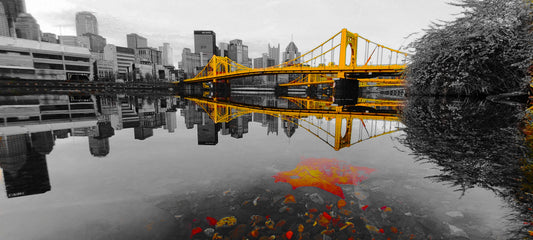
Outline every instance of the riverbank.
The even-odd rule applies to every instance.
[[[115,89],[119,90],[132,89],[138,89],[165,90],[163,89],[170,90],[176,86],[174,84],[166,82],[154,82],[150,83],[144,82],[107,82],[85,81],[65,81],[43,80],[8,80],[2,79],[0,82],[0,87],[5,88],[39,88],[62,89]]]
[[[410,95],[455,96],[485,96],[522,91],[526,92],[532,78],[528,71],[533,54],[533,35],[530,28],[532,20],[532,8],[530,2],[521,0],[466,0],[451,4],[462,8],[463,14],[455,20],[430,26],[423,36],[409,45],[415,52],[411,57],[407,71],[406,80]]]

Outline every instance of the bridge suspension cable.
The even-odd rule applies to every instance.
[[[205,68],[193,78],[184,80],[189,83],[194,82],[216,81],[223,79],[230,79],[242,77],[261,75],[290,74],[328,74],[342,78],[345,73],[352,73],[367,74],[373,76],[395,76],[399,75],[404,71],[408,54],[385,46],[369,40],[355,33],[354,34],[344,29],[332,37],[311,50],[293,59],[289,59],[276,66],[252,69],[242,65],[226,57],[213,56]]]

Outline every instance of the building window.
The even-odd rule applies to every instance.
[[[83,71],[87,72],[90,71],[90,67],[88,66],[82,66],[70,65],[66,65],[66,70],[77,71]]]
[[[64,69],[62,64],[58,64],[42,63],[36,63],[38,62],[34,63],[34,67],[37,69],[47,69],[60,70],[64,70]]]
[[[33,53],[33,57],[35,58],[48,59],[58,60],[62,60],[62,56],[60,55],[43,54],[41,53]]]
[[[28,52],[12,51],[4,50],[0,50],[0,54],[16,54],[25,56],[29,56],[31,54]]]
[[[0,74],[35,74],[35,70],[27,69],[14,69],[4,68],[0,68]]]
[[[78,57],[68,56],[64,56],[65,61],[76,61],[85,62],[89,62],[89,58]]]

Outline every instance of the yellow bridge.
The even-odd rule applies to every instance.
[[[186,97],[184,98],[195,103],[203,109],[215,123],[226,123],[237,118],[248,114],[257,113],[273,116],[293,125],[301,127],[330,146],[337,151],[339,150],[367,140],[395,132],[401,129],[399,117],[399,108],[403,105],[402,101],[372,99],[365,99],[361,100],[361,106],[376,107],[387,107],[392,111],[384,112],[353,112],[341,107],[332,106],[328,100],[317,100],[302,98],[290,98],[289,101],[296,102],[300,102],[302,109],[294,109],[267,107],[249,105],[237,103],[218,101],[213,99]],[[359,123],[358,127],[355,123]]]
[[[208,82],[224,81],[236,78],[263,75],[292,74],[306,74],[305,79],[291,82],[282,86],[291,86],[321,84],[333,84],[333,78],[346,78],[348,74],[356,74],[357,78],[363,78],[377,80],[377,82],[401,85],[403,81],[399,78],[391,79],[386,78],[401,76],[406,67],[406,59],[408,54],[382,45],[369,40],[355,33],[354,34],[344,29],[318,46],[297,58],[285,62],[279,65],[265,68],[250,68],[237,63],[226,57],[213,56],[204,69],[193,78],[184,80],[185,83]],[[381,76],[383,79],[374,79]]]

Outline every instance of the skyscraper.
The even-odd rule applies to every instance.
[[[127,35],[127,47],[130,48],[135,49],[140,48],[144,48],[148,47],[146,38],[139,35],[135,33],[132,33]]]
[[[219,46],[219,56],[223,57],[227,57],[228,55],[229,48],[229,44],[228,43],[220,42],[218,48]]]
[[[279,65],[280,63],[280,45],[279,42],[277,47],[271,47],[269,43],[268,46],[268,57],[272,59],[274,59],[275,63],[274,65]]]
[[[216,36],[215,32],[211,31],[202,30],[200,31],[194,31],[194,41],[195,53],[203,53],[207,54],[208,58],[210,58],[217,53],[216,44]]]
[[[264,68],[268,67],[275,66],[275,60],[271,58],[266,54],[263,54],[262,57],[254,59],[254,68]],[[266,77],[265,75],[264,77]]]
[[[219,129],[215,123],[209,117],[205,117],[205,115],[202,116],[204,117],[203,121],[198,124],[197,127],[198,145],[217,145],[219,140],[218,139],[218,133]]]
[[[41,33],[39,24],[38,24],[31,14],[25,13],[21,13],[17,18],[15,24],[16,36],[19,38],[27,39],[31,40],[40,41],[41,37]]]
[[[182,52],[182,66],[181,66],[184,71],[186,75],[185,77],[188,78],[192,78],[198,72],[195,70],[201,67],[201,54],[197,53],[192,53],[190,48],[184,48]]]
[[[297,47],[293,41],[291,41],[287,47],[285,52],[283,52],[283,62],[288,62],[286,61],[292,60],[301,56],[301,53],[299,52]],[[300,62],[300,59],[299,59],[292,63],[295,64]]]
[[[97,52],[101,53],[104,51],[104,47],[105,47],[107,43],[106,39],[99,35],[90,33],[84,33],[83,36],[88,38],[89,39],[90,51],[93,52]]]
[[[269,57],[268,54],[264,53],[261,58],[256,58],[253,60],[254,66],[252,67],[257,68],[264,68],[268,67],[275,66],[275,60]],[[275,83],[275,78],[277,78],[273,75],[268,75],[270,76],[257,76],[256,79],[261,80],[261,85],[265,86],[269,86],[275,87],[276,81]]]
[[[6,136],[0,140],[0,166],[2,170],[6,193],[8,198],[12,198],[44,193],[51,190],[45,154],[37,152],[31,145],[32,138],[25,134]],[[43,150],[47,152],[50,147],[45,147]]]
[[[177,119],[176,112],[174,111],[169,111],[165,112],[165,129],[167,129],[169,133],[173,133],[177,127]]]
[[[162,64],[165,66],[173,66],[173,50],[169,43],[163,43],[163,46],[159,49],[162,53]]]
[[[4,7],[2,3],[0,1],[0,36],[10,36],[9,26],[6,13]]]
[[[26,12],[25,1],[23,0],[0,0],[0,1],[3,5],[7,19],[8,25],[10,30],[10,34],[13,38],[14,37],[16,36],[15,25],[16,20],[20,13],[24,13]]]
[[[98,35],[98,25],[96,17],[92,14],[93,13],[82,11],[84,12],[80,12],[76,13],[75,22],[76,20],[76,28],[77,36],[81,36],[86,33],[90,33],[93,34]]]
[[[135,127],[134,130],[134,138],[137,140],[144,140],[148,138],[153,136],[153,129],[151,128]]]
[[[102,138],[89,136],[89,149],[91,154],[96,157],[104,157],[108,155],[110,151],[110,149],[109,138]]]
[[[234,61],[245,66],[249,66],[250,65],[248,55],[248,46],[244,45],[243,44],[242,40],[238,39],[237,39],[230,41],[230,43],[228,53],[228,57]]]

